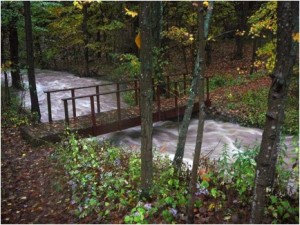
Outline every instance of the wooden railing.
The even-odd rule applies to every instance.
[[[104,84],[94,85],[79,87],[72,88],[58,89],[44,91],[47,95],[48,118],[48,119],[50,123],[53,121],[52,116],[51,97],[51,93],[64,92],[69,91],[71,92],[72,104],[73,112],[73,116],[76,117],[76,112],[75,91],[80,89],[95,88],[96,99],[97,103],[97,112],[101,113],[100,112],[100,87],[112,85],[116,85],[116,87],[118,92],[119,85],[122,84],[133,82],[134,84],[135,89],[137,90],[138,84],[138,80],[130,80],[132,81],[123,82],[117,83],[119,84],[114,83],[110,83]],[[137,91],[135,94],[136,104],[137,104],[138,95]]]
[[[70,120],[68,106],[68,101],[72,102],[73,119],[77,117],[76,110],[76,99],[89,98],[90,100],[92,125],[96,127],[96,118],[94,101],[96,97],[97,114],[101,112],[100,107],[100,95],[116,94],[118,119],[120,122],[121,118],[121,98],[120,93],[130,91],[134,91],[135,105],[139,105],[139,95],[140,89],[138,80],[131,80],[124,82],[103,84],[63,89],[50,90],[44,92],[47,94],[48,114],[48,118],[50,123],[52,122],[51,99],[51,93],[66,91],[71,91],[71,97],[65,98],[62,99],[64,105],[65,117],[65,121],[69,124]],[[174,107],[178,109],[178,100],[179,94],[178,87],[181,82],[183,86],[183,94],[186,95],[187,93],[187,88],[190,84],[191,78],[186,74],[175,74],[177,75],[166,76],[166,83],[165,94],[167,98],[174,97]],[[161,108],[161,98],[162,88],[161,84],[156,84],[158,85],[153,85],[153,97],[156,102],[159,115]],[[76,96],[75,91],[79,89],[85,89],[88,88],[95,88],[95,94]],[[103,93],[100,93],[100,87],[107,86],[109,85],[116,85],[116,91],[112,91]],[[205,103],[209,107],[211,104],[209,97],[209,77],[205,77],[207,86],[207,97]],[[120,84],[131,84],[131,88],[123,90],[120,89]],[[182,76],[182,79],[171,79],[174,77],[179,77]],[[174,91],[172,94],[171,86],[173,86]],[[154,83],[154,80],[151,81]]]

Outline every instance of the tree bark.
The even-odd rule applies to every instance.
[[[18,33],[16,25],[17,20],[16,18],[12,18],[9,25],[9,37],[10,53],[10,57],[12,64],[11,66],[12,86],[17,89],[22,89],[21,78],[19,66],[19,48]]]
[[[255,61],[257,57],[256,50],[257,52],[257,39],[258,38],[254,37],[253,41],[252,52],[252,56],[251,63],[250,74],[248,75],[252,75],[254,71],[256,71],[255,67],[254,66]]]
[[[247,22],[247,17],[249,5],[249,2],[245,1],[240,1],[242,2],[238,2],[235,8],[236,8],[237,13],[239,22],[238,23],[238,28],[239,32],[245,31],[246,30]],[[236,35],[236,39],[235,37],[236,43],[236,51],[234,57],[234,59],[238,60],[243,58],[244,40],[244,35]]]
[[[295,21],[297,21],[299,17],[298,12],[298,2],[287,2],[283,1],[278,3],[277,14],[278,21],[277,36],[276,62],[274,71],[272,76],[272,82],[269,93],[268,100],[268,109],[266,115],[266,120],[263,133],[260,151],[256,159],[257,163],[256,171],[255,184],[250,222],[251,223],[263,223],[264,210],[266,203],[266,196],[268,192],[272,190],[275,176],[275,168],[277,160],[280,143],[280,138],[284,117],[285,103],[290,80],[293,65],[295,61],[295,54],[292,50],[292,43],[293,17],[296,17]],[[297,29],[298,27],[293,26]]]
[[[141,72],[140,81],[141,89],[140,93],[141,113],[141,188],[142,190],[141,197],[149,198],[149,191],[152,185],[153,168],[152,161],[152,135],[153,129],[152,106],[153,93],[152,86],[152,72],[153,74],[152,62],[153,58],[152,53],[152,20],[151,16],[152,2],[146,2],[140,2],[140,15],[141,43],[140,55],[141,63]]]
[[[184,154],[184,150],[186,139],[188,128],[190,121],[193,107],[195,98],[197,94],[197,89],[199,81],[199,77],[198,74],[200,55],[197,54],[194,67],[193,76],[190,92],[188,101],[184,116],[179,129],[179,134],[177,146],[174,158],[173,164],[179,169],[181,166]],[[205,18],[204,27],[204,34],[206,40],[208,34],[209,24],[212,12],[213,6],[213,1],[211,1]]]
[[[34,59],[33,44],[32,31],[31,12],[30,5],[30,1],[24,1],[24,6],[25,26],[26,45],[27,59],[28,75],[29,87],[31,102],[31,112],[37,114],[38,120],[40,122],[41,115],[40,112],[38,97],[36,87],[35,75],[34,68]]]
[[[88,16],[88,4],[84,2],[82,10],[83,16],[82,29],[84,41],[84,69],[83,76],[88,76],[89,74],[89,51],[87,46],[88,44],[89,39],[88,36],[87,24]]]
[[[198,39],[197,58],[199,58],[199,67],[195,69],[199,80],[198,90],[199,100],[199,118],[197,132],[197,136],[192,170],[191,179],[189,186],[189,196],[187,214],[187,223],[189,224],[194,223],[194,211],[195,197],[197,178],[197,173],[199,165],[202,144],[204,125],[204,115],[205,117],[204,110],[205,107],[204,102],[204,74],[205,48],[204,25],[203,8],[201,4],[199,4],[199,9],[198,18],[199,22],[198,35]]]

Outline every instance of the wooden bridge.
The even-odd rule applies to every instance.
[[[48,114],[48,122],[35,124],[34,125],[21,127],[21,132],[24,138],[33,144],[41,144],[44,142],[57,142],[61,139],[67,127],[76,132],[83,137],[100,135],[137,126],[141,124],[140,108],[139,99],[140,88],[138,79],[124,82],[113,83],[64,89],[48,90],[44,92],[47,96]],[[180,75],[166,76],[166,81],[164,85],[155,83],[154,79],[152,80],[153,84],[153,122],[169,120],[182,116],[185,110],[188,96],[187,91],[190,87],[191,79],[189,75],[185,74]],[[51,100],[51,94],[58,92],[71,92],[71,97],[60,99],[63,101],[65,116],[64,120],[53,121],[52,117]],[[116,109],[108,111],[102,112],[100,108],[101,102],[101,96],[109,95],[116,94]],[[84,98],[90,100],[90,115],[77,116],[76,101]],[[126,92],[130,92],[134,99],[134,105],[125,108],[121,108],[121,95]],[[76,95],[76,90],[88,88],[94,88],[96,93],[87,95]],[[209,97],[209,77],[206,77],[206,99],[205,104],[209,107],[211,103]],[[108,86],[115,86],[115,91],[105,92],[101,93],[101,87]],[[197,112],[199,108],[199,103],[195,99],[193,112]],[[68,103],[71,102],[72,108],[72,112],[70,115]]]

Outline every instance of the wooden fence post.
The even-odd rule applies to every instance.
[[[75,90],[73,89],[71,89],[72,102],[73,114],[74,119],[76,116],[76,109],[75,98],[74,100],[75,96]]]
[[[90,100],[91,110],[91,114],[92,124],[93,128],[96,127],[96,119],[95,115],[94,100],[94,96],[90,96]]]
[[[96,86],[96,92],[97,96],[96,94],[97,104],[97,112],[100,113],[100,99],[99,90],[99,86]]]
[[[68,104],[67,100],[64,99],[64,101],[63,99],[64,103],[65,117],[65,121],[69,126],[69,121],[68,108]]]
[[[52,117],[51,102],[51,98],[50,94],[52,93],[48,92],[47,93],[47,98],[48,112],[48,119],[51,124],[53,122]]]

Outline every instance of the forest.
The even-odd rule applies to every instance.
[[[107,224],[166,223],[209,224],[236,223],[299,224],[299,1],[99,1],[85,0],[81,1],[1,1],[1,224],[28,223]]]

